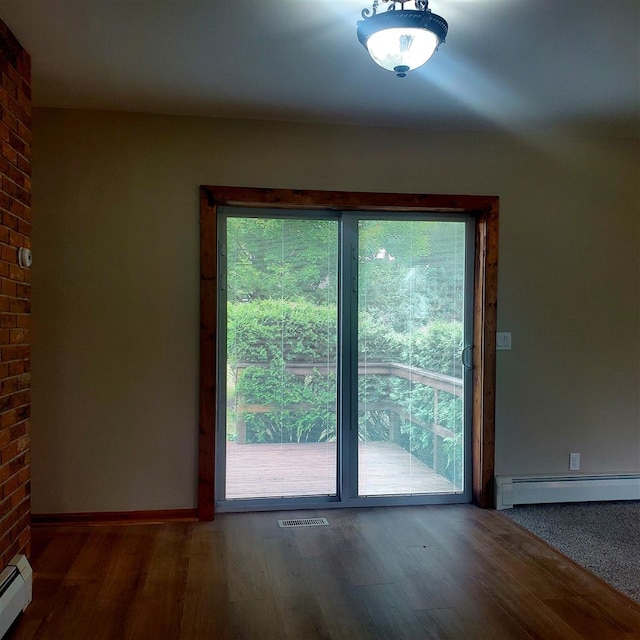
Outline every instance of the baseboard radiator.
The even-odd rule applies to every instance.
[[[640,474],[623,474],[619,475],[547,476],[496,476],[496,509],[506,509],[518,505],[550,503],[622,500],[640,500]]]
[[[0,638],[2,638],[20,613],[28,606],[32,598],[32,570],[25,555],[16,555],[0,575]]]

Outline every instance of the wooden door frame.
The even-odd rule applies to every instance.
[[[216,362],[217,298],[217,206],[237,206],[261,208],[420,213],[456,213],[474,216],[475,221],[475,255],[474,276],[472,418],[472,502],[485,509],[494,506],[494,461],[497,286],[498,234],[499,200],[497,196],[442,195],[320,191],[211,186],[200,186],[200,365],[198,499],[197,509],[200,520],[212,520],[214,516],[214,482],[217,369]]]

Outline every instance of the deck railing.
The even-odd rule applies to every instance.
[[[459,397],[463,396],[463,380],[455,377],[403,364],[390,362],[367,363],[361,362],[358,365],[358,374],[393,376],[421,384],[434,390],[433,409],[433,422],[426,422],[397,404],[388,401],[359,403],[358,408],[359,414],[369,411],[385,411],[389,416],[389,440],[395,442],[399,439],[401,419],[433,433],[433,461],[432,468],[438,468],[442,439],[454,437],[454,431],[438,423],[438,408],[440,391]],[[292,411],[310,409],[311,405],[301,403],[283,406],[243,403],[239,397],[235,407],[237,439],[238,444],[246,444],[246,422],[244,416],[249,413],[268,413],[276,411]],[[335,363],[285,363],[285,370],[299,376],[336,373],[337,368]],[[268,363],[240,363],[235,366],[237,379],[248,367],[268,367]],[[338,407],[334,404],[331,411],[336,411]]]

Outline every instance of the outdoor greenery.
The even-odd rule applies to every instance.
[[[230,363],[257,363],[306,362],[336,362],[337,310],[336,305],[322,305],[303,300],[267,299],[244,303],[228,303],[228,356]]]
[[[335,220],[228,218],[227,359],[230,375],[229,397],[236,397],[239,404],[266,407],[263,411],[243,412],[247,442],[315,442],[335,439],[336,400],[338,228]],[[449,248],[460,240],[461,224],[376,221],[360,222],[359,280],[358,357],[361,363],[399,363],[449,376],[461,377],[462,322],[462,270]],[[372,440],[386,440],[393,431],[395,440],[431,466],[436,445],[439,450],[437,471],[459,484],[462,467],[462,398],[439,391],[436,417],[433,388],[397,376],[359,375],[359,436]],[[435,421],[453,434],[438,441],[427,427]],[[229,404],[228,428],[231,438],[236,417],[234,403]],[[315,364],[296,375],[287,365]],[[397,411],[366,408],[374,403],[386,403]]]

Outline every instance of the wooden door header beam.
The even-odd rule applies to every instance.
[[[487,210],[498,200],[497,196],[453,195],[439,194],[407,194],[364,192],[343,192],[312,190],[298,190],[211,186],[201,186],[201,193],[210,207],[225,205],[242,207],[300,209],[320,209],[346,211],[350,210],[363,211],[408,212],[446,212],[475,214]]]

